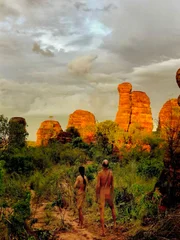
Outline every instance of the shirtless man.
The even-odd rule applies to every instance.
[[[104,159],[102,163],[102,167],[103,169],[99,172],[97,177],[96,192],[96,198],[99,203],[100,213],[100,219],[102,232],[102,236],[105,236],[104,217],[104,213],[105,203],[108,203],[109,207],[111,208],[113,221],[114,221],[114,229],[116,226],[116,218],[113,200],[113,193],[114,189],[113,176],[112,171],[108,169],[108,164],[109,166],[108,160]]]
[[[79,172],[80,174],[76,179],[74,186],[75,189],[77,189],[76,194],[77,207],[79,215],[79,225],[81,228],[83,227],[84,219],[82,211],[83,204],[85,199],[85,196],[86,192],[85,192],[88,181],[86,176],[85,175],[85,168],[82,166],[79,167]]]

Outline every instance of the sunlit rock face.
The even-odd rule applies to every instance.
[[[159,113],[159,118],[158,129],[161,130],[166,130],[170,129],[177,132],[179,128],[180,131],[180,107],[177,102],[177,99],[170,99],[164,104]]]
[[[119,97],[119,101],[118,112],[117,112],[115,121],[120,127],[126,131],[128,131],[130,122],[131,112],[131,104],[132,104],[131,100],[131,96],[132,86],[131,84],[126,82],[126,83],[119,84],[118,87]]]
[[[54,120],[47,120],[42,122],[39,129],[38,130],[36,135],[37,135],[36,145],[39,146],[46,146],[48,143],[50,139],[56,139],[58,135],[62,130],[61,126],[59,122]]]
[[[126,131],[127,131],[133,126],[137,124],[140,128],[149,132],[151,132],[153,128],[153,122],[151,109],[150,104],[150,100],[146,93],[139,91],[132,91],[132,86],[130,83],[126,82],[118,85],[119,99],[119,103],[118,110],[115,121],[120,127]]]
[[[144,129],[148,131],[149,132],[151,132],[153,127],[153,122],[151,110],[150,105],[150,100],[146,93],[139,91],[133,91],[131,95],[132,102],[131,121],[131,125],[138,123],[142,129]]]
[[[83,110],[77,110],[70,114],[68,123],[67,128],[72,127],[76,128],[78,131],[80,135],[85,142],[89,142],[93,141],[93,139],[95,132],[95,128],[96,122],[95,117],[91,112]]]

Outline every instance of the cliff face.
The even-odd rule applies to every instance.
[[[131,95],[132,96],[131,121],[131,125],[138,123],[142,129],[146,129],[149,133],[150,132],[152,131],[153,123],[149,97],[146,94],[146,93],[139,91],[133,91]]]
[[[167,188],[166,186],[167,191],[166,195],[169,196],[168,202],[171,207],[174,203],[180,203],[180,134],[179,136],[180,130],[180,107],[177,102],[177,99],[169,99],[163,106],[160,111],[159,116],[159,121],[158,130],[160,131],[161,137],[165,139],[167,143],[167,146],[164,159],[164,162],[166,174],[163,181],[167,181],[169,184]],[[169,191],[171,194],[171,196],[168,195]]]
[[[129,83],[123,83],[118,85],[119,99],[119,101],[118,112],[117,112],[115,121],[120,127],[126,131],[128,130],[130,122],[131,110],[131,97],[132,85]]]
[[[141,128],[147,130],[145,131],[151,132],[153,127],[153,122],[151,110],[150,106],[150,102],[149,98],[146,94],[146,93],[139,91],[132,91],[132,85],[129,83],[123,83],[118,85],[119,99],[119,103],[118,110],[115,121],[120,127],[126,131],[128,131],[130,127],[134,125],[134,124],[138,124]]]
[[[36,145],[38,146],[42,146],[41,145],[45,146],[47,145],[49,140],[52,139],[57,138],[58,134],[62,131],[62,129],[58,121],[52,120],[47,120],[43,122],[42,122],[39,129],[38,130],[36,135],[37,135]]]
[[[180,130],[180,107],[177,102],[177,99],[170,99],[164,104],[159,113],[159,118],[158,129],[161,130],[169,128],[170,129],[174,129],[176,131]]]
[[[77,110],[70,114],[68,123],[67,128],[72,127],[76,128],[79,132],[80,135],[84,141],[89,142],[91,141],[95,133],[95,125],[96,123],[95,118],[93,114],[87,111],[83,110]]]

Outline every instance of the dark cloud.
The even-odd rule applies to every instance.
[[[7,16],[15,16],[15,17],[19,16],[19,12],[15,9],[12,7],[8,5],[7,4],[5,1],[1,1],[3,2],[0,2],[0,20],[4,20]]]
[[[35,42],[33,45],[32,51],[36,53],[40,54],[47,57],[53,57],[54,55],[54,53],[50,51],[50,50],[46,48],[45,50],[42,49],[39,44]]]
[[[83,10],[86,6],[86,4],[81,2],[76,2],[75,1],[74,6],[77,10],[79,10],[83,8]]]
[[[139,39],[133,38],[135,39],[130,39],[125,43],[121,44],[119,43],[115,44],[114,42],[108,41],[108,40],[103,43],[101,47],[108,50],[109,51],[117,54],[126,61],[134,65],[135,66],[141,65],[145,65],[149,64],[153,62],[158,62],[167,59],[172,58],[176,58],[180,57],[180,46],[179,44],[180,40],[180,36],[175,35],[167,36],[160,36],[163,38],[159,40],[158,41],[156,36],[153,40],[152,34],[150,37],[146,36],[145,38]]]

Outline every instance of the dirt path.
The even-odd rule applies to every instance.
[[[100,239],[109,240],[125,240],[125,238],[122,234],[118,229],[115,231],[109,227],[109,228],[106,229],[106,233],[107,232],[105,237],[101,237],[100,234],[100,226],[98,226],[96,222],[96,224],[91,223],[89,225],[86,219],[85,226],[83,229],[79,228],[78,223],[78,219],[75,219],[73,215],[72,217],[72,213],[67,211],[65,214],[65,221],[66,223],[71,225],[72,227],[72,229],[70,231],[66,232],[61,232],[57,234],[58,238],[58,240],[102,240]]]
[[[113,230],[111,226],[107,226],[106,229],[106,236],[101,238],[100,233],[100,226],[97,222],[95,223],[89,222],[87,218],[86,218],[85,222],[85,226],[82,230],[78,225],[78,220],[76,215],[75,215],[70,211],[66,209],[63,209],[61,213],[57,207],[52,208],[49,215],[48,216],[47,207],[48,203],[43,203],[37,208],[36,209],[36,213],[34,214],[34,218],[36,218],[38,222],[33,225],[34,230],[35,229],[44,229],[49,230],[56,229],[56,234],[57,240],[102,240],[100,239],[109,240],[126,240],[125,236],[121,231],[119,226],[116,230]],[[61,227],[59,227],[59,223],[63,222],[62,221],[63,219],[64,231],[61,225]]]

